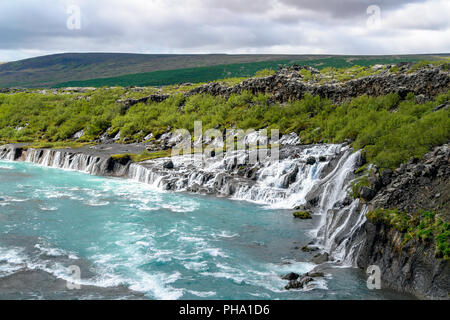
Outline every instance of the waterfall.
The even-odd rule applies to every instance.
[[[290,209],[307,204],[308,200],[313,200],[312,213],[320,215],[320,222],[314,233],[320,247],[327,251],[336,260],[349,265],[353,264],[360,248],[352,245],[355,241],[349,241],[365,220],[366,207],[357,200],[352,200],[345,204],[343,203],[347,196],[347,190],[351,182],[355,177],[354,173],[360,158],[360,152],[355,152],[348,146],[336,144],[319,145],[298,147],[290,146],[287,154],[278,161],[267,160],[251,165],[241,165],[248,155],[243,151],[234,151],[223,156],[201,161],[190,156],[177,156],[170,159],[174,165],[174,169],[166,169],[164,165],[169,159],[157,159],[126,165],[111,162],[109,158],[80,153],[75,153],[69,150],[30,149],[18,152],[15,147],[0,147],[0,160],[20,160],[44,166],[78,171],[94,175],[123,177],[139,182],[149,184],[161,190],[183,191],[227,196],[237,200],[245,200],[261,204],[271,208]]]

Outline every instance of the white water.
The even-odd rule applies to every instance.
[[[341,145],[318,145],[301,149],[297,156],[284,159],[277,162],[269,160],[254,166],[255,180],[243,178],[237,175],[239,169],[233,163],[245,160],[246,155],[241,151],[229,154],[222,159],[217,157],[203,162],[188,156],[171,157],[175,170],[164,169],[162,165],[170,159],[157,159],[138,164],[132,164],[127,167],[116,165],[113,169],[109,168],[107,159],[80,153],[74,154],[68,151],[28,149],[24,161],[45,166],[83,172],[95,175],[115,175],[151,185],[161,190],[201,192],[229,196],[233,199],[255,202],[271,208],[288,209],[305,204],[309,195],[314,194],[318,196],[318,210],[313,213],[321,215],[319,226],[314,232],[320,244],[335,259],[347,264],[354,264],[355,253],[348,245],[350,237],[365,222],[365,212],[358,200],[343,208],[334,208],[336,204],[345,199],[347,195],[347,190],[360,155],[358,151],[354,153],[349,147]],[[14,160],[15,151],[12,147],[0,152],[0,160]],[[314,165],[307,164],[307,158],[313,157],[317,160]],[[319,157],[325,157],[321,163]]]

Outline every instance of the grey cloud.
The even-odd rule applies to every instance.
[[[21,58],[26,52],[44,52],[91,51],[185,53],[212,52],[248,52],[307,53],[311,52],[356,54],[361,53],[389,53],[389,46],[380,46],[381,40],[401,42],[402,38],[418,29],[433,32],[440,32],[444,35],[449,26],[448,21],[441,15],[440,20],[427,18],[422,21],[411,20],[403,11],[406,4],[422,4],[423,0],[402,0],[398,1],[374,0],[315,1],[311,0],[185,0],[154,0],[148,1],[90,0],[16,0],[12,1],[0,1],[0,61],[5,60],[1,52],[8,52],[8,60],[15,49]],[[381,7],[383,16],[392,17],[387,20],[390,29],[370,32],[366,29],[367,7],[374,3]],[[73,31],[66,28],[67,5],[73,2],[79,4],[82,10],[82,29]],[[446,41],[441,45],[434,43],[442,52],[450,50]],[[428,0],[427,5],[437,3],[441,0]],[[158,7],[144,7],[152,3],[159,3]]]
[[[332,17],[339,18],[366,17],[368,7],[375,4],[381,8],[379,9],[388,11],[400,8],[406,4],[425,2],[426,0],[367,0],[323,0],[319,1],[315,0],[278,0],[283,4],[300,9],[307,9],[316,12],[325,13]]]

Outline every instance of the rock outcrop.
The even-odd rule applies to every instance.
[[[450,290],[450,274],[449,261],[435,257],[436,248],[433,240],[423,241],[415,238],[408,240],[407,235],[384,223],[366,221],[358,231],[352,237],[351,244],[355,245],[364,242],[356,260],[357,265],[364,269],[371,265],[379,265],[381,272],[382,286],[409,293],[421,298],[448,299]],[[370,210],[379,208],[394,209],[411,214],[415,214],[421,209],[439,213],[439,218],[446,222],[450,221],[450,146],[446,144],[436,148],[421,160],[411,159],[408,163],[393,171],[387,170],[382,173],[377,172],[370,178],[371,184],[370,189],[377,194],[368,204]]]
[[[198,94],[205,94],[218,95],[226,97],[234,93],[240,93],[244,91],[249,91],[254,94],[262,93],[271,94],[276,101],[283,102],[302,99],[307,94],[316,95],[329,98],[335,103],[341,103],[355,97],[362,95],[380,96],[390,93],[398,93],[403,99],[410,92],[416,95],[422,95],[423,102],[438,94],[448,90],[450,87],[450,77],[449,72],[442,67],[432,67],[417,72],[409,73],[406,71],[398,74],[389,72],[361,78],[340,83],[334,83],[324,84],[305,82],[303,78],[299,72],[298,68],[286,68],[279,71],[274,75],[266,77],[248,79],[233,87],[228,87],[219,83],[209,83],[194,89],[187,93],[188,96]]]

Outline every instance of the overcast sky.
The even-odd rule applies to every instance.
[[[124,52],[147,53],[236,53],[345,54],[450,53],[450,0],[444,0],[269,0],[0,0],[0,61],[11,61],[46,54],[68,52]],[[78,20],[77,7],[81,14]]]

